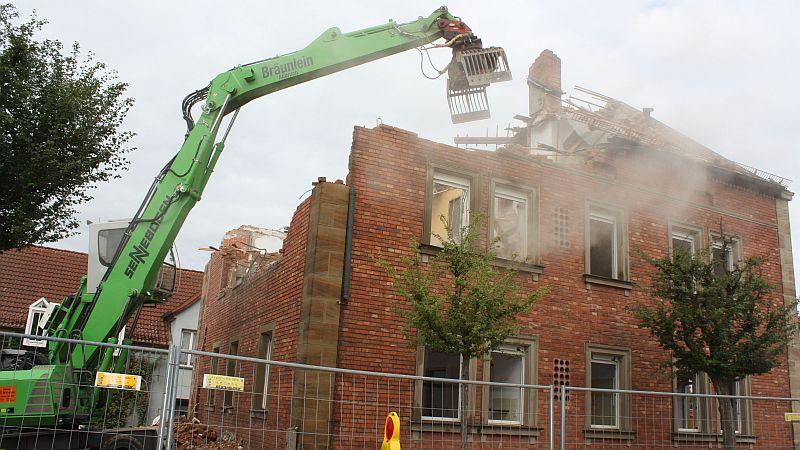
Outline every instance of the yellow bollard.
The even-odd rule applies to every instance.
[[[390,412],[386,418],[384,430],[384,437],[381,450],[401,450],[400,437],[400,422],[398,414],[395,412]]]

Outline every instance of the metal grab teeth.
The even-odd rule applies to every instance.
[[[454,84],[452,80],[448,80],[448,103],[450,110],[452,123],[456,124],[489,118],[490,114],[488,99],[485,86],[460,88],[460,85],[454,88]]]
[[[483,49],[471,49],[460,51],[455,54],[455,63],[461,66],[469,86],[483,86],[497,82],[508,81],[512,79],[511,73],[509,69],[506,55],[504,50],[499,47],[492,47]]]

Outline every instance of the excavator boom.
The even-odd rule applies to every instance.
[[[145,304],[163,301],[165,294],[154,288],[163,262],[189,212],[200,199],[225,145],[226,131],[221,139],[217,139],[224,116],[238,111],[246,103],[273,92],[410,49],[426,45],[443,37],[446,42],[440,46],[452,49],[455,57],[448,68],[451,91],[482,89],[491,82],[511,79],[502,49],[482,49],[481,42],[466,25],[442,7],[426,17],[402,24],[391,21],[385,24],[344,34],[337,28],[329,28],[302,50],[235,67],[216,76],[207,87],[194,92],[184,100],[183,112],[189,129],[182,147],[160,172],[128,227],[110,266],[93,293],[88,293],[85,281],[78,292],[56,308],[48,323],[47,335],[97,342],[116,343],[118,333]],[[26,405],[29,399],[24,393],[32,391],[41,380],[49,380],[50,385],[69,386],[75,374],[120,368],[126,354],[114,357],[111,349],[92,346],[72,346],[52,341],[49,345],[50,364],[45,367],[33,367],[27,372],[0,372],[0,387],[13,385],[21,388],[14,405],[0,405],[0,421],[5,424],[40,421],[44,418],[67,417],[58,394],[53,393],[51,408],[38,407],[34,413]],[[202,112],[195,122],[190,112],[193,105],[204,100]],[[70,398],[88,398],[74,392]],[[92,407],[84,404],[77,409]]]

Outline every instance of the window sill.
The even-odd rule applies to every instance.
[[[268,411],[263,409],[251,409],[250,412],[250,417],[254,419],[266,419]]]
[[[543,428],[532,427],[525,425],[501,424],[494,424],[490,423],[488,424],[483,424],[480,429],[480,433],[483,435],[493,435],[516,436],[538,437]]]
[[[411,422],[411,430],[415,432],[449,432],[460,433],[460,420],[453,420],[417,419]],[[474,432],[474,427],[471,427],[470,433]]]
[[[543,273],[545,267],[541,265],[505,259],[496,257],[493,262],[493,265],[499,267],[516,270],[522,272],[534,274],[536,278]],[[442,247],[429,244],[419,243],[420,254],[424,256],[436,256],[441,252]]]
[[[232,406],[223,406],[221,410],[223,413],[232,414],[234,410],[234,407]]]
[[[207,412],[214,412],[215,408],[214,405],[211,405],[208,404],[204,405],[204,410]]]
[[[626,297],[634,287],[634,284],[632,282],[624,280],[607,278],[589,274],[583,274],[584,281],[589,289],[591,284],[606,286],[617,288],[625,290]]]
[[[492,265],[496,266],[528,273],[534,274],[538,282],[538,275],[541,275],[543,272],[545,267],[541,265],[524,262],[517,261],[500,258],[495,258]]]
[[[436,256],[442,251],[442,247],[424,243],[420,243],[419,246],[420,254],[428,256]]]
[[[636,438],[636,432],[632,431],[613,428],[588,428],[584,429],[584,438],[591,439],[609,439],[626,440],[630,441]]]
[[[708,442],[706,443],[722,442],[722,436],[718,434],[712,433],[681,431],[677,432],[672,432],[672,441],[676,443],[697,442]],[[756,436],[752,435],[744,435],[736,434],[736,443],[756,443]]]

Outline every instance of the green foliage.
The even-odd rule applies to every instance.
[[[26,22],[18,23],[19,15],[13,4],[0,5],[0,146],[3,150],[3,157],[0,161],[0,251],[42,242],[54,241],[72,234],[78,223],[74,216],[76,206],[92,198],[87,191],[97,183],[119,176],[118,172],[126,168],[128,161],[123,155],[130,150],[126,145],[133,133],[120,131],[124,117],[133,103],[132,99],[123,97],[128,85],[117,81],[115,72],[107,70],[103,63],[93,61],[91,53],[83,57],[76,43],[66,55],[61,43],[54,40],[36,40],[35,35],[47,22],[34,16]]]
[[[517,316],[530,309],[536,300],[546,293],[544,287],[530,293],[522,293],[514,278],[518,275],[515,270],[499,270],[494,266],[495,254],[493,250],[496,242],[491,242],[487,249],[482,249],[480,239],[485,219],[479,215],[474,215],[469,225],[460,230],[455,237],[443,217],[448,234],[439,253],[425,264],[417,241],[412,243],[412,256],[402,258],[400,271],[384,262],[384,266],[393,278],[397,294],[408,301],[408,307],[396,307],[405,320],[405,333],[414,345],[419,344],[441,352],[461,354],[465,360],[475,357],[481,357],[499,346],[518,330]]]
[[[677,249],[673,255],[658,259],[647,258],[657,270],[648,289],[656,304],[638,304],[630,309],[640,322],[640,327],[649,329],[660,345],[669,352],[678,377],[687,378],[696,373],[707,373],[718,394],[729,395],[733,393],[733,383],[748,376],[767,373],[779,364],[787,344],[798,330],[796,303],[786,305],[781,301],[771,297],[774,287],[764,277],[762,269],[766,259],[752,256],[730,269],[724,261],[714,258],[713,251],[707,249],[695,254]],[[719,400],[719,408],[722,421],[724,447],[729,450],[735,448],[733,401]],[[733,237],[720,230],[721,255],[732,249]]]
[[[131,355],[128,361],[128,366],[125,373],[135,375],[140,375],[142,379],[142,391],[136,391],[105,389],[103,393],[104,397],[100,403],[100,407],[94,409],[91,421],[92,425],[105,429],[125,427],[129,418],[135,413],[138,420],[135,426],[144,426],[149,402],[149,397],[155,363],[145,355]]]
[[[769,296],[774,288],[762,275],[764,258],[751,257],[729,270],[722,261],[715,261],[708,249],[693,255],[685,251],[676,251],[672,258],[650,259],[650,263],[657,269],[649,291],[657,300],[655,307],[639,304],[632,309],[644,328],[649,328],[662,347],[670,351],[680,376],[684,376],[705,371],[712,379],[735,380],[768,372],[777,365],[787,343],[798,328],[794,306],[776,302]],[[730,235],[722,239],[724,252],[732,245]],[[720,266],[725,268],[723,275],[717,273]]]

